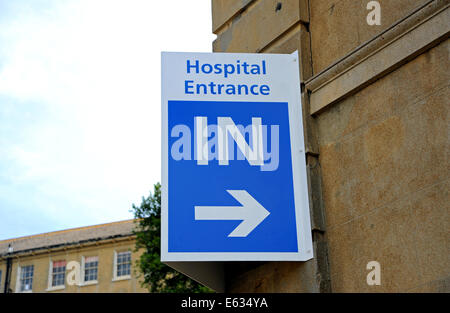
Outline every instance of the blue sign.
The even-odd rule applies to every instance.
[[[297,61],[297,55],[163,53],[162,108],[163,121],[162,134],[163,175],[162,184],[162,261],[274,260],[306,260],[312,258],[312,250],[301,112],[298,77],[298,64],[292,69],[292,60]]]

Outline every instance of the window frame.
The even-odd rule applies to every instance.
[[[131,279],[132,261],[132,255],[131,250],[127,249],[128,250],[114,250],[113,270],[113,277],[112,281],[118,281]],[[126,252],[130,254],[130,274],[126,275],[117,276],[118,262],[117,264],[118,257],[120,253],[124,253]]]
[[[99,271],[98,273],[99,265],[99,257],[97,256],[82,256],[81,269],[81,274],[80,272],[81,278],[81,286],[85,286],[89,285],[98,284],[98,279]],[[86,258],[90,258],[91,257],[96,257],[97,259],[97,276],[96,280],[92,280],[88,281],[85,280],[86,260]]]
[[[32,293],[33,288],[34,270],[34,264],[20,265],[19,263],[17,270],[16,284],[15,289],[16,289],[16,293]],[[22,290],[22,278],[23,268],[27,268],[30,267],[32,268],[31,283],[31,287],[30,289]]]
[[[64,275],[64,283],[61,285],[53,286],[53,265],[55,261],[51,260],[50,260],[49,264],[48,279],[48,286],[46,290],[47,291],[49,291],[62,290],[66,288],[66,281],[67,261],[64,259],[59,259],[56,261],[62,261],[66,262],[65,266]]]

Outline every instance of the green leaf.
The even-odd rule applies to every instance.
[[[134,232],[136,239],[135,251],[144,250],[136,264],[138,277],[143,278],[142,282],[142,286],[147,288],[151,292],[178,293],[186,293],[190,292],[199,293],[209,293],[213,291],[207,287],[202,285],[168,266],[160,262],[160,240],[161,218],[161,186],[159,182],[154,185],[154,191],[146,198],[142,196],[142,202],[140,206],[132,205],[136,226]]]

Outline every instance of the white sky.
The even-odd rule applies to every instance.
[[[210,0],[165,0],[161,1],[141,0],[0,0],[0,240],[13,237],[132,218],[131,203],[140,204],[142,196],[146,196],[160,177],[160,51],[175,51],[210,52],[214,36],[211,31],[211,13]]]

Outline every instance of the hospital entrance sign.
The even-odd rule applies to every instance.
[[[203,53],[180,53],[162,52],[162,196],[161,259],[165,262],[206,261],[266,261],[293,260],[304,261],[313,257],[312,245],[300,91],[298,55],[263,54]]]

